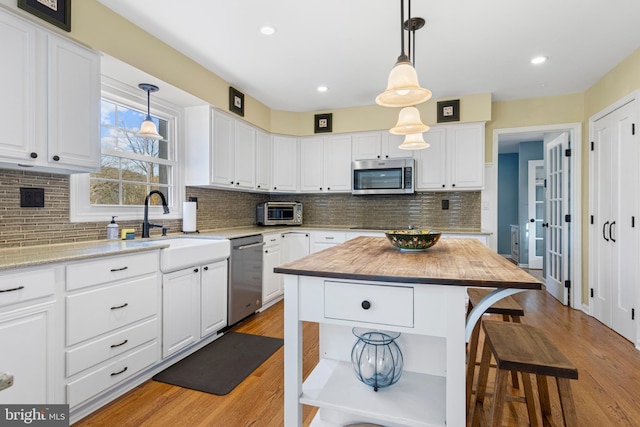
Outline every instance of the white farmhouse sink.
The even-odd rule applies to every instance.
[[[227,259],[230,254],[230,241],[225,239],[187,238],[168,238],[146,242],[153,245],[169,245],[169,247],[160,249],[160,268],[163,273],[174,271],[207,263]]]

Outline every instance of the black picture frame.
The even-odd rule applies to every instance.
[[[315,114],[314,119],[314,133],[327,133],[332,132],[332,113],[327,113],[325,114]]]
[[[229,110],[241,116],[244,116],[244,94],[232,87],[229,87]]]
[[[460,121],[460,99],[455,100],[441,101],[437,102],[437,123]]]
[[[37,0],[18,0],[17,5],[19,8],[24,10],[43,20],[44,20],[68,32],[71,32],[71,0],[58,0],[54,2],[55,6],[48,6],[44,3]]]

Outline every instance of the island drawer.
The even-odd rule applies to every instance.
[[[158,309],[159,282],[157,276],[153,275],[98,289],[66,297],[67,315],[67,345],[71,346],[80,342],[120,328],[156,314]]]
[[[0,307],[20,303],[27,301],[50,296],[54,294],[55,280],[55,274],[53,269],[42,269],[38,270],[23,271],[0,275]]]
[[[92,261],[86,261],[68,265],[66,269],[67,279],[67,284],[66,286],[68,291],[130,278],[151,273],[156,273],[159,269],[159,256],[157,250],[147,252],[117,256],[107,257]]]
[[[342,282],[324,281],[324,317],[330,319],[365,322],[374,324],[413,327],[414,323],[414,291],[413,287],[376,285]]]
[[[69,377],[89,368],[128,351],[144,343],[157,338],[159,329],[157,317],[152,319],[101,338],[75,348],[66,352],[66,376]]]

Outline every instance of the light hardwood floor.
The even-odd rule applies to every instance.
[[[525,309],[524,322],[542,328],[547,335],[579,369],[579,380],[571,382],[580,426],[640,426],[640,353],[631,343],[582,312],[565,307],[544,291],[528,291],[515,296]],[[74,425],[79,426],[275,426],[283,426],[283,349],[281,348],[227,396],[217,396],[181,388],[150,380]],[[234,328],[235,331],[283,338],[283,302],[280,303]],[[318,357],[317,337],[317,325],[305,323],[303,332],[304,346],[304,376],[316,362]],[[510,403],[505,409],[504,426],[529,425],[524,404]],[[304,426],[309,424],[315,412],[312,408],[304,407]],[[555,420],[559,420],[559,405],[554,392],[553,408]]]

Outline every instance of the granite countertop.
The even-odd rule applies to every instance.
[[[265,233],[278,232],[325,230],[333,230],[359,232],[382,232],[387,229],[360,228],[349,226],[302,225],[304,226],[252,226],[204,230],[199,233],[182,234],[182,233],[171,234],[166,237],[153,237],[149,239],[119,240],[115,241],[103,240],[83,242],[52,244],[35,246],[15,247],[0,249],[0,270],[40,265],[49,263],[64,262],[90,258],[152,250],[167,247],[157,243],[168,238],[217,238],[230,239]],[[457,230],[439,230],[447,234],[470,234],[487,235],[492,234],[479,231]]]
[[[489,248],[476,239],[440,239],[436,245],[423,252],[403,252],[392,246],[386,238],[374,237],[358,237],[340,245],[332,247],[292,262],[277,266],[274,272],[294,275],[323,277],[340,279],[425,284],[435,284],[500,288],[541,289],[541,282]]]

